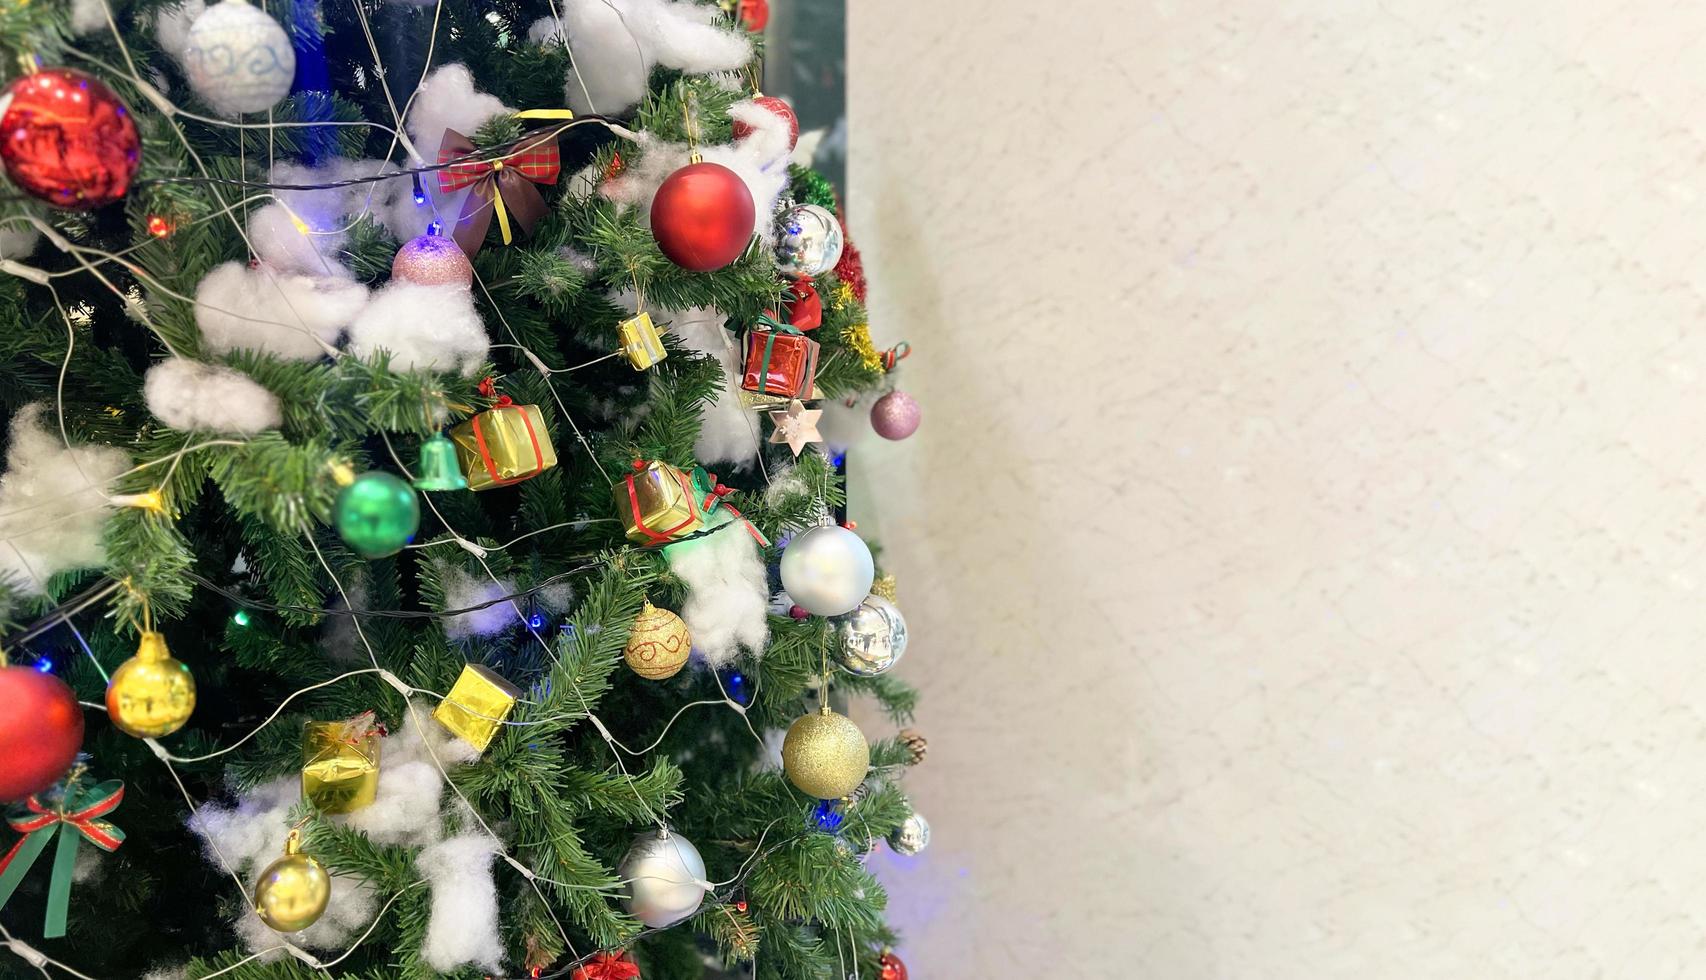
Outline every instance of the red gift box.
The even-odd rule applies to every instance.
[[[820,344],[790,329],[756,329],[748,331],[742,388],[755,393],[806,400],[815,397],[814,381]]]

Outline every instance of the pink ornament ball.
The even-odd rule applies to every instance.
[[[882,437],[891,440],[902,440],[912,435],[919,428],[922,413],[919,404],[909,394],[896,390],[882,396],[872,407],[870,416],[873,429]]]
[[[466,288],[471,286],[473,279],[473,268],[467,256],[452,238],[428,234],[419,236],[404,244],[394,258],[392,272],[394,279],[422,285],[442,285],[453,284]]]

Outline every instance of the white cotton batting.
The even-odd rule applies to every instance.
[[[762,434],[759,416],[743,405],[737,392],[742,369],[737,347],[723,324],[726,317],[719,311],[707,308],[691,308],[674,314],[669,320],[669,330],[686,346],[715,358],[722,370],[721,386],[715,398],[701,407],[699,433],[694,446],[696,459],[705,464],[731,464],[738,471],[753,466]]]
[[[188,33],[194,22],[206,9],[205,0],[186,0],[178,4],[161,8],[155,16],[155,37],[160,49],[182,63],[187,45]]]
[[[71,27],[74,34],[82,35],[106,28],[108,25],[104,0],[73,0],[71,8]]]
[[[786,123],[773,113],[762,112],[763,119],[754,117],[757,130],[751,136],[736,143],[701,147],[702,160],[726,166],[741,177],[754,201],[754,232],[766,246],[774,241],[774,214],[777,202],[788,183],[786,155],[774,156],[774,134],[780,129],[785,145]],[[618,176],[600,185],[600,192],[614,202],[638,207],[647,215],[658,186],[671,174],[691,162],[687,145],[664,142],[642,132],[638,138],[642,154]]]
[[[353,274],[336,259],[348,236],[340,230],[343,222],[336,217],[328,217],[310,222],[305,215],[295,215],[282,204],[274,203],[257,208],[249,214],[246,225],[247,235],[260,259],[278,269],[313,276],[331,276],[353,278]]]
[[[730,118],[751,128],[736,144],[742,157],[764,166],[764,173],[769,174],[779,169],[785,175],[791,152],[791,129],[784,119],[769,109],[750,100],[734,104],[728,111]]]
[[[144,388],[145,401],[150,411],[169,426],[182,430],[203,430],[250,434],[277,427],[281,422],[280,404],[276,396],[246,375],[232,368],[181,358],[170,358],[156,364],[147,372]]]
[[[0,258],[9,259],[20,259],[32,254],[42,238],[39,232],[32,228],[2,228],[0,232]]]
[[[712,23],[717,11],[712,6],[664,0],[564,0],[561,29],[554,18],[545,18],[532,24],[528,36],[539,43],[560,43],[565,33],[573,62],[565,86],[565,98],[575,111],[620,114],[635,106],[643,98],[652,68],[661,64],[693,75],[736,70],[752,59],[751,41],[741,32],[725,29]]]
[[[514,590],[513,582],[474,577],[461,569],[443,562],[438,562],[440,580],[445,594],[445,609],[470,608],[512,594]],[[500,601],[474,611],[446,618],[443,623],[446,636],[453,640],[492,635],[516,626],[521,621],[510,601]]]
[[[48,578],[62,571],[99,565],[105,560],[100,533],[109,508],[103,487],[129,467],[129,457],[120,449],[97,446],[78,446],[67,450],[58,429],[48,429],[48,407],[43,403],[24,407],[13,420],[5,472],[0,475],[0,576],[29,595],[43,595]]]
[[[416,857],[416,867],[429,881],[432,906],[421,956],[435,971],[448,972],[471,963],[493,973],[501,972],[504,949],[499,933],[497,896],[491,864],[501,850],[500,844],[482,833],[453,837],[423,849]]]
[[[339,229],[359,215],[371,215],[401,242],[424,233],[436,215],[445,215],[448,222],[458,211],[464,190],[442,197],[432,174],[423,175],[420,185],[428,200],[417,204],[414,196],[415,182],[395,164],[383,160],[335,158],[316,168],[289,162],[276,163],[272,170],[272,183],[294,185],[320,185],[387,174],[399,174],[391,178],[317,190],[280,190],[281,201],[314,229]],[[436,155],[436,146],[416,148],[423,154]]]
[[[483,323],[475,309],[471,290],[456,284],[430,285],[394,280],[378,291],[350,326],[348,351],[363,357],[383,349],[392,352],[391,366],[396,370],[416,369],[471,374],[486,360],[490,345]]]
[[[773,473],[764,493],[764,499],[767,506],[774,509],[800,497],[813,494],[814,490],[798,472],[797,466],[789,463]]]
[[[142,975],[141,980],[188,980],[187,965],[175,967],[160,967]]]
[[[766,569],[756,542],[743,523],[724,516],[728,523],[708,536],[670,546],[664,553],[673,572],[689,589],[681,614],[693,638],[693,648],[713,669],[723,667],[738,657],[742,648],[756,656],[761,654],[768,639],[767,606],[769,598]]]
[[[569,611],[575,601],[575,593],[572,585],[568,582],[559,582],[538,590],[535,594],[540,606],[551,613],[560,615]]]
[[[515,111],[496,97],[477,91],[470,70],[463,64],[453,63],[439,67],[426,77],[415,94],[406,127],[421,153],[435,160],[446,129],[453,129],[469,137],[488,119],[498,114]]]
[[[219,354],[238,349],[260,350],[290,360],[312,360],[322,356],[367,302],[368,290],[358,283],[331,277],[313,277],[288,273],[263,264],[253,269],[238,260],[219,265],[197,285],[195,317],[209,349]]]
[[[366,661],[369,657],[357,629],[355,615],[328,615],[320,638],[320,647],[331,659],[342,662]],[[352,609],[359,611],[367,609],[368,587],[364,578],[345,579],[343,592],[348,595],[347,602],[343,595],[335,596],[331,605],[333,610]]]

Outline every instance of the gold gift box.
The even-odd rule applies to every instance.
[[[447,728],[482,752],[486,749],[520,697],[520,689],[484,665],[470,664],[465,667],[446,698],[433,712],[433,717]]]
[[[645,370],[666,358],[667,352],[662,343],[661,337],[648,312],[642,312],[618,325],[618,330],[622,352],[635,370]]]
[[[703,526],[703,514],[693,497],[692,483],[683,471],[666,463],[653,461],[614,485],[615,504],[627,537],[638,544],[650,546],[662,545],[698,530]]]
[[[381,748],[380,733],[370,713],[349,721],[305,723],[303,734],[302,793],[321,812],[331,814],[349,813],[372,804],[377,794]]]
[[[518,483],[555,466],[557,457],[538,406],[502,403],[450,429],[449,435],[455,446],[459,464],[471,490],[478,491]]]

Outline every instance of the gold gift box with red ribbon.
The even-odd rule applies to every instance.
[[[638,544],[650,546],[663,545],[696,532],[704,526],[705,507],[693,482],[684,471],[662,461],[637,462],[635,471],[616,483],[614,489],[616,508],[628,538]]]
[[[820,344],[789,328],[779,329],[754,329],[747,332],[745,361],[741,386],[745,391],[791,399],[809,400],[815,397],[814,381]]]
[[[511,485],[535,476],[557,464],[557,457],[538,406],[513,404],[506,396],[490,409],[480,413],[451,429],[449,435],[456,448],[459,464],[471,490],[477,491]]]
[[[330,814],[348,813],[372,804],[376,797],[379,772],[382,733],[371,711],[346,721],[306,723],[304,727],[301,775],[303,796],[322,812]]]

